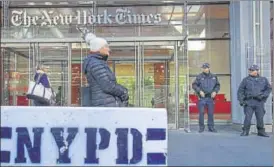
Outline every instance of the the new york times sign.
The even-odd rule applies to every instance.
[[[55,165],[78,166],[100,166],[143,165],[154,165],[166,166],[167,159],[166,155],[167,151],[166,112],[161,109],[126,109],[87,108],[29,107],[1,107],[1,166],[42,166]]]
[[[115,23],[120,25],[127,24],[156,24],[160,23],[162,19],[160,13],[152,14],[154,13],[148,14],[133,14],[130,10],[126,9],[120,9],[116,9],[115,14],[110,14],[107,9],[102,12],[104,13],[94,15],[89,13],[85,10],[79,10],[74,14],[67,14],[57,13],[52,10],[37,10],[40,14],[29,14],[27,10],[11,10],[11,24],[14,26],[23,26],[28,27],[32,25],[39,26],[49,26],[68,25],[72,24],[83,25],[105,24],[106,25],[114,24]]]

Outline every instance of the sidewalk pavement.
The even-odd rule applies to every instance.
[[[182,130],[169,130],[168,143],[168,166],[273,166],[273,134],[268,138],[260,137],[255,134],[251,134],[250,136],[246,137],[241,137],[239,131],[235,131],[232,127],[225,125],[227,126],[215,126],[219,133],[212,133],[207,131],[207,130],[203,133],[198,133],[198,126],[191,126],[191,132],[187,133]]]

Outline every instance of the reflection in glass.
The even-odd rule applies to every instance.
[[[211,64],[211,69],[214,73],[223,74],[230,74],[230,59],[229,40],[202,40],[200,41],[189,41],[189,43],[192,42],[200,42],[201,46],[203,46],[203,48],[201,47],[199,51],[198,49],[194,50],[189,49],[189,66],[190,74],[195,74],[200,72],[201,70],[201,65],[206,62]]]
[[[205,31],[205,37],[208,38],[218,38],[229,37],[225,35],[230,32],[229,31],[229,5],[192,5],[188,14],[188,20],[189,32],[190,38],[200,38],[202,32]]]
[[[29,68],[28,54],[18,54],[14,48],[6,47],[7,48],[2,48],[1,53],[2,51],[1,55],[3,55],[3,71],[4,77],[2,78],[4,82],[4,87],[3,91],[4,97],[3,96],[4,105],[18,106],[23,105],[28,105],[28,101],[25,97],[25,92],[27,92],[28,86],[29,76],[30,72],[28,66]],[[23,47],[20,49],[24,50],[28,53],[29,48]]]

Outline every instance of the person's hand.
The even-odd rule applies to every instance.
[[[244,107],[245,106],[247,105],[245,101],[241,101],[240,104],[240,105]]]
[[[127,101],[123,101],[124,106],[127,107],[128,107],[129,104],[128,99]]]
[[[130,100],[129,99],[128,93],[125,93],[120,97],[123,102],[126,101]]]
[[[198,92],[200,93],[201,97],[205,97],[205,93],[202,91]]]
[[[216,92],[212,92],[211,94],[211,98],[215,98],[216,94]]]

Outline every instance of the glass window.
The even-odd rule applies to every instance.
[[[29,67],[28,54],[27,57],[24,53],[25,51],[28,53],[28,48],[21,48],[21,54],[19,54],[12,49],[10,48],[2,48],[1,50],[1,54],[4,55],[2,59],[3,63],[3,78],[1,77],[3,83],[2,87],[3,85],[2,103],[5,105],[11,105],[15,106],[28,105],[28,101],[25,96],[25,94],[27,91],[28,87],[28,83],[30,79],[29,76]]]
[[[201,49],[192,50],[189,47],[188,57],[189,55],[189,64],[190,82],[191,85],[195,78],[202,71],[201,67],[203,63],[207,62],[210,64],[212,73],[216,74],[221,85],[221,88],[216,102],[215,103],[215,116],[217,120],[231,120],[231,111],[229,110],[231,99],[231,87],[230,78],[231,80],[230,63],[229,40],[206,40],[202,41],[189,41],[189,45],[197,45],[199,43],[204,46],[199,48]],[[196,115],[197,113],[190,111],[192,115],[191,118],[196,119]],[[191,88],[190,94],[194,96],[194,92]]]
[[[195,38],[219,38],[228,37],[229,29],[229,5],[191,5],[189,11],[188,16],[189,36]]]
[[[229,44],[229,40],[202,40],[198,41],[189,41],[189,53],[188,51],[189,57],[189,66],[190,74],[195,74],[201,71],[200,66],[205,62],[207,62],[211,64],[211,69],[214,73],[223,74],[230,74],[230,67]],[[193,45],[200,46],[195,49],[190,47]]]

